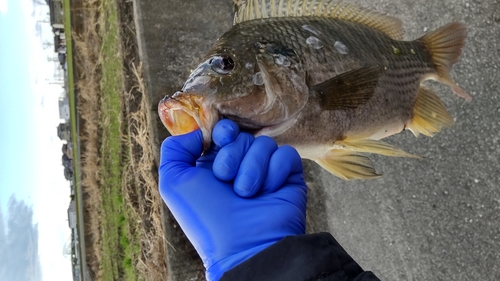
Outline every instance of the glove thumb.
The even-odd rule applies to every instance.
[[[160,168],[164,175],[173,176],[177,175],[189,167],[194,167],[196,164],[196,160],[201,156],[203,149],[202,141],[203,143],[202,131],[198,129],[190,133],[182,135],[169,137],[162,143],[161,151]]]

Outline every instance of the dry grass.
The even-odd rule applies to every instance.
[[[103,40],[100,30],[102,24],[108,24],[102,11],[102,2],[97,0],[84,0],[82,10],[83,28],[73,35],[75,46],[75,63],[78,75],[77,80],[77,103],[79,118],[79,132],[81,152],[81,167],[85,230],[86,259],[92,280],[122,280],[126,279],[147,280],[167,280],[165,242],[161,219],[161,211],[162,201],[159,195],[157,185],[157,173],[153,158],[149,103],[145,91],[140,63],[136,66],[138,60],[134,29],[130,11],[131,4],[116,0],[119,12],[121,46],[119,54],[122,61],[124,79],[116,88],[121,90],[121,140],[122,153],[118,169],[121,174],[120,192],[124,196],[117,202],[123,205],[125,221],[118,237],[111,238],[121,241],[109,241],[116,247],[122,247],[111,252],[108,246],[103,247],[103,239],[109,235],[109,222],[117,219],[109,215],[108,185],[102,174],[112,169],[102,156],[109,151],[110,142],[102,139],[108,132],[109,121],[108,110],[101,108],[104,100],[102,86],[103,74],[102,61],[106,60],[103,56]],[[108,264],[111,258],[114,272],[110,277],[107,267],[102,264]],[[130,244],[130,248],[123,245]]]
[[[85,224],[85,241],[87,265],[94,280],[101,276],[100,265],[102,260],[101,241],[101,199],[99,169],[100,155],[99,151],[100,147],[99,123],[100,117],[100,68],[99,64],[100,44],[100,38],[97,32],[98,9],[96,1],[86,1],[83,13],[85,20],[82,33],[73,35],[75,45],[75,62],[77,75],[76,79],[78,112],[80,121],[79,128],[79,134],[81,153],[81,163],[82,187]]]
[[[150,129],[151,125],[149,108],[150,106],[142,77],[142,69],[140,64],[137,68],[133,63],[131,69],[137,82],[137,86],[129,92],[126,101],[130,103],[135,103],[139,105],[134,112],[128,112],[128,132],[130,141],[129,146],[130,164],[125,174],[129,176],[127,181],[135,183],[127,185],[124,191],[127,203],[131,205],[131,209],[135,211],[136,216],[140,218],[140,224],[137,230],[140,238],[141,250],[141,255],[138,260],[136,266],[141,275],[147,277],[146,280],[167,280],[165,242],[161,219],[161,211],[162,201],[158,191],[157,180],[157,175],[152,148],[152,134]],[[132,111],[134,106],[129,104],[125,107]]]

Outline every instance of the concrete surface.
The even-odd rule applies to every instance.
[[[153,115],[151,121],[158,123],[153,125],[157,129],[156,136],[156,161],[159,161],[159,146],[161,142],[168,134],[157,115],[157,103],[166,93],[171,94],[180,89],[189,73],[197,65],[197,61],[212,45],[219,36],[232,25],[232,13],[233,5],[231,1],[179,0],[160,0],[156,1],[146,0],[134,0],[134,10],[139,49],[145,75],[146,86],[151,103]],[[183,233],[168,209],[164,205],[164,227],[167,243],[167,255],[168,281],[204,280],[204,268],[196,252]]]
[[[426,158],[421,160],[372,156],[378,172],[383,172],[384,176],[378,180],[345,182],[320,169],[315,163],[305,161],[306,177],[310,184],[308,212],[308,232],[330,231],[363,268],[374,271],[382,280],[500,280],[500,96],[500,2],[495,0],[451,0],[431,1],[421,0],[381,1],[359,0],[353,2],[403,19],[407,39],[417,38],[427,30],[431,30],[452,21],[464,21],[470,30],[461,61],[454,68],[452,77],[473,96],[473,101],[468,103],[454,96],[448,88],[432,83],[456,121],[454,126],[445,130],[433,138],[422,137],[416,138],[408,131],[386,139],[389,143]],[[232,23],[232,1],[180,0],[134,0],[141,56],[145,66],[148,90],[154,107],[163,94],[177,91],[199,59]],[[168,248],[169,280],[203,280],[203,271],[195,253],[183,237],[174,220],[166,213],[165,227],[170,244]],[[158,143],[167,135],[159,122]]]

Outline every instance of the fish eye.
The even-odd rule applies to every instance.
[[[235,67],[234,60],[229,56],[215,56],[210,59],[209,63],[211,66],[212,70],[219,74],[225,75],[230,73],[234,68]]]

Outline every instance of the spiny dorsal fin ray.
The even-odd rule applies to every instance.
[[[359,23],[376,29],[386,34],[390,37],[396,40],[402,40],[403,36],[402,23],[399,19],[352,5],[353,4],[340,3],[335,0],[247,0],[242,2],[237,8],[234,21],[235,24],[250,20],[266,18],[283,17],[317,16],[334,18]]]

